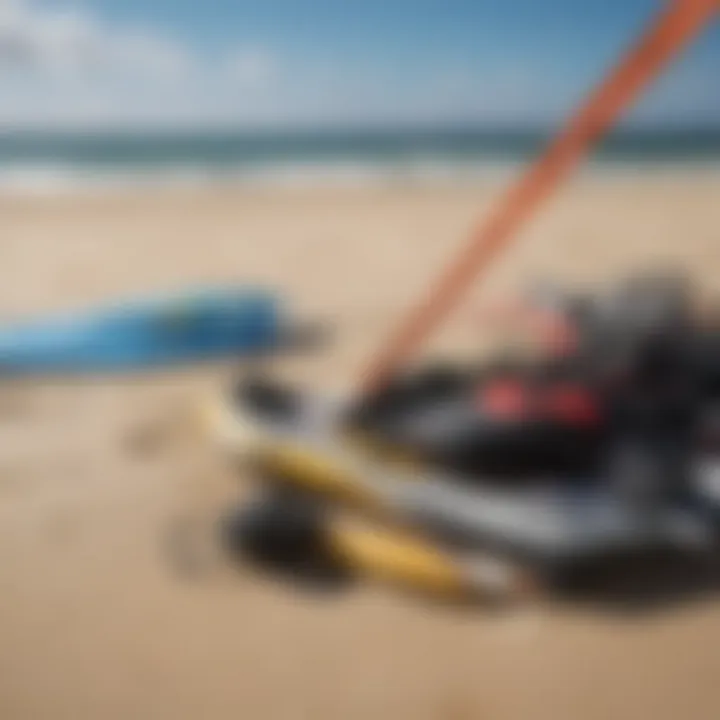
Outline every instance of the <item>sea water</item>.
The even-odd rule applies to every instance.
[[[194,185],[232,182],[237,183],[295,184],[447,181],[472,179],[513,169],[537,154],[551,137],[549,129],[514,130],[485,128],[377,129],[358,130],[232,131],[48,133],[32,132],[0,132],[0,191],[46,192],[95,187],[132,187],[143,184]],[[664,130],[620,130],[608,136],[592,154],[591,167],[621,169],[675,167],[685,164],[720,171],[720,127]]]

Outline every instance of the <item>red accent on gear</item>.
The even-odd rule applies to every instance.
[[[510,419],[524,419],[530,414],[532,404],[528,388],[519,381],[508,379],[503,379],[490,382],[480,390],[480,405],[483,410],[495,418]]]
[[[601,422],[602,418],[601,410],[596,399],[590,391],[582,387],[571,385],[552,387],[545,395],[543,401],[543,410],[548,416],[578,425],[596,425]]]

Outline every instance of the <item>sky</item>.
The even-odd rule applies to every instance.
[[[0,128],[127,128],[402,126],[450,125],[531,126],[556,122],[576,104],[662,5],[662,0],[0,0]],[[639,103],[628,122],[655,126],[720,126],[720,22],[710,27]]]

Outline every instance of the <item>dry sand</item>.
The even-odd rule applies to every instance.
[[[720,718],[720,605],[713,598],[630,619],[587,609],[552,606],[498,614],[429,607],[380,588],[363,586],[337,596],[313,598],[243,572],[191,582],[172,575],[162,553],[163,530],[175,512],[194,503],[215,506],[233,490],[234,477],[193,435],[188,411],[198,394],[225,374],[225,368],[205,369],[152,378],[0,387],[0,716],[1,720],[238,718],[323,720],[331,718],[466,719]],[[1,312],[10,316],[202,281],[255,280],[282,287],[300,313],[330,316],[339,330],[334,344],[315,355],[282,363],[285,370],[308,382],[345,383],[396,316],[489,205],[498,188],[488,184],[474,187],[176,191],[114,196],[6,199],[0,201]],[[720,181],[710,175],[586,179],[563,193],[524,234],[521,243],[500,263],[486,292],[502,291],[540,274],[590,281],[652,261],[687,267],[714,290],[720,258]],[[465,310],[441,340],[448,347],[481,341]]]

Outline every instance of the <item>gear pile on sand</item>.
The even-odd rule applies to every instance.
[[[640,276],[598,295],[556,295],[553,311],[573,342],[531,360],[508,356],[467,367],[435,366],[395,376],[374,393],[344,403],[313,397],[258,378],[243,381],[213,408],[214,431],[231,451],[250,464],[262,482],[262,499],[232,517],[227,536],[232,548],[287,569],[335,564],[338,571],[367,570],[426,587],[463,595],[497,589],[497,560],[502,557],[503,579],[533,576],[541,581],[561,582],[598,561],[666,550],[710,556],[717,551],[720,528],[720,489],[711,470],[717,459],[717,418],[720,405],[720,325],[697,310],[690,286],[679,278]],[[347,510],[363,517],[362,525],[347,522]],[[485,575],[489,555],[494,562],[492,576]]]

